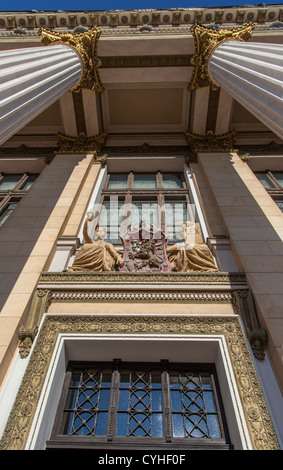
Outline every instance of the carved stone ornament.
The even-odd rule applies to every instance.
[[[265,352],[267,344],[267,333],[265,329],[261,327],[259,323],[255,306],[253,298],[251,293],[247,290],[238,290],[233,292],[233,302],[242,318],[249,341],[253,352],[255,357],[260,361],[264,360],[265,356]]]
[[[236,133],[235,131],[231,131],[227,133],[222,134],[218,134],[208,133],[203,135],[199,134],[195,134],[188,131],[185,134],[186,141],[189,146],[191,151],[195,153],[208,152],[228,152],[235,151],[234,145]]]
[[[19,341],[19,354],[22,359],[27,357],[29,355],[32,345],[37,334],[39,325],[43,314],[48,308],[50,304],[51,300],[51,291],[44,289],[38,289],[35,293],[33,297],[31,306],[26,326],[22,325],[19,329],[18,335]]]
[[[101,33],[99,29],[93,27],[87,31],[80,33],[74,34],[70,32],[66,32],[62,33],[50,31],[44,28],[41,28],[38,33],[41,37],[41,41],[44,45],[63,44],[67,45],[76,50],[82,60],[83,68],[83,75],[79,84],[72,91],[84,88],[97,91],[101,93],[105,90],[102,84],[97,70],[100,65],[100,60],[97,56],[97,44]]]
[[[218,85],[213,82],[208,73],[208,63],[210,56],[215,48],[222,43],[228,40],[234,40],[247,41],[251,38],[254,26],[251,22],[238,28],[228,30],[226,29],[215,29],[203,26],[197,23],[192,26],[191,30],[195,43],[195,53],[192,59],[192,63],[194,67],[191,80],[188,86],[189,91],[207,86],[210,86],[214,88],[219,88]]]
[[[57,144],[58,148],[57,153],[62,154],[70,154],[93,153],[100,152],[102,148],[105,144],[107,139],[108,134],[105,131],[101,134],[94,136],[87,136],[83,133],[80,133],[79,136],[70,136],[59,132],[56,136],[57,136]],[[99,157],[96,158],[98,161]]]
[[[33,350],[0,443],[0,450],[24,450],[33,424],[39,401],[44,391],[44,386],[57,342],[58,336],[64,334],[87,334],[88,337],[105,334],[110,335],[124,335],[126,340],[127,335],[152,335],[156,337],[160,335],[189,335],[203,336],[212,335],[224,337],[242,407],[244,417],[253,450],[276,450],[280,449],[260,384],[243,330],[238,316],[185,316],[143,315],[135,316],[67,315],[57,315],[46,316],[37,336],[37,340]]]
[[[153,226],[139,224],[141,225],[130,226],[126,232],[121,237],[124,249],[124,266],[119,268],[120,271],[133,272],[170,272],[171,268],[166,251],[166,238],[164,233],[159,229]]]

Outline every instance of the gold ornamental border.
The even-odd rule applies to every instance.
[[[201,25],[199,23],[195,23],[190,29],[194,39],[195,49],[195,53],[192,58],[192,64],[194,67],[191,79],[187,89],[190,91],[207,86],[217,89],[219,87],[211,78],[208,71],[208,65],[209,59],[215,48],[219,45],[228,40],[238,40],[244,42],[248,41],[251,37],[255,27],[253,23],[251,22],[239,27],[231,29],[216,29]]]
[[[198,317],[137,316],[131,317],[126,316],[116,317],[112,316],[46,315],[41,327],[21,384],[0,445],[0,450],[24,450],[36,411],[57,339],[59,334],[128,334],[177,335],[191,334],[204,335],[224,335],[233,369],[252,445],[254,450],[279,450],[279,446],[262,391],[240,321],[237,316],[225,317],[206,316]]]
[[[59,32],[51,31],[43,27],[38,31],[38,35],[41,37],[41,41],[43,45],[63,44],[73,48],[79,55],[81,59],[83,67],[83,73],[79,84],[69,91],[76,91],[83,87],[103,94],[104,88],[102,82],[101,82],[98,70],[101,62],[97,55],[97,46],[101,31],[95,26],[87,31],[80,33],[74,34],[71,32]]]

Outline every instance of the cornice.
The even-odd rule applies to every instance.
[[[142,34],[153,34],[161,30],[171,33],[170,31],[179,31],[183,28],[190,27],[195,23],[206,25],[232,27],[252,21],[257,25],[259,29],[272,26],[276,28],[280,26],[276,22],[283,22],[283,10],[282,5],[265,5],[251,6],[247,5],[242,7],[204,8],[186,8],[162,10],[155,9],[98,11],[36,11],[0,12],[0,30],[13,32],[19,35],[29,34],[36,28],[42,27],[60,31],[65,30],[75,30],[75,28],[90,28],[97,25],[105,35],[126,31],[129,35],[138,32]]]
[[[198,273],[180,273],[176,272],[164,273],[142,273],[110,272],[85,273],[65,272],[61,273],[43,272],[39,278],[38,288],[50,288],[54,287],[61,288],[65,286],[71,286],[72,289],[79,289],[83,287],[108,286],[108,288],[117,289],[117,285],[126,287],[133,286],[144,286],[148,289],[150,287],[156,289],[159,285],[172,290],[172,285],[177,286],[182,286],[187,290],[192,289],[193,286],[210,288],[215,287],[216,289],[223,288],[228,290],[241,288],[247,288],[245,273],[204,272]]]

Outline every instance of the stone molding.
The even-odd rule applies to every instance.
[[[141,29],[141,33],[163,30],[175,32],[195,23],[217,26],[224,24],[228,27],[235,24],[243,24],[252,21],[261,28],[283,20],[283,10],[282,5],[251,6],[214,8],[186,8],[179,10],[138,10],[100,11],[54,12],[50,11],[46,12],[0,12],[0,30],[11,31],[18,35],[30,34],[35,28],[46,27],[51,29],[80,31],[93,26],[99,26],[104,34],[111,34],[123,29],[132,35]]]
[[[36,343],[32,353],[4,432],[0,446],[1,450],[24,450],[31,428],[56,343],[59,334],[116,334],[125,335],[129,334],[172,335],[224,335],[245,417],[253,449],[258,450],[279,450],[279,446],[263,394],[239,318],[235,316],[140,316],[76,315],[46,315],[39,331]]]
[[[19,352],[21,359],[28,356],[43,316],[47,311],[52,302],[62,303],[123,302],[149,302],[153,304],[159,302],[177,304],[175,303],[228,304],[233,305],[236,313],[242,317],[246,332],[254,354],[259,361],[264,359],[267,340],[267,334],[260,326],[252,297],[245,280],[245,276],[241,273],[153,273],[149,274],[137,273],[72,273],[46,273],[42,274],[35,292],[26,327],[22,326],[19,332]]]

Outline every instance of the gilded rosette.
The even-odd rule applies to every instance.
[[[226,29],[215,29],[203,26],[195,22],[191,29],[195,44],[195,53],[192,58],[192,63],[194,67],[191,80],[188,86],[189,91],[207,86],[211,86],[218,89],[220,87],[212,81],[208,71],[208,62],[211,55],[215,48],[222,43],[228,40],[234,40],[247,41],[251,38],[254,26],[251,22],[241,27],[228,30]]]
[[[71,92],[81,88],[85,88],[102,93],[104,89],[98,73],[98,68],[100,64],[100,60],[97,56],[97,48],[98,40],[101,33],[95,26],[86,32],[74,34],[69,32],[67,33],[62,33],[50,31],[44,28],[41,28],[38,33],[41,37],[41,41],[44,45],[63,44],[67,45],[76,50],[82,60],[83,68],[83,74],[80,82]]]

